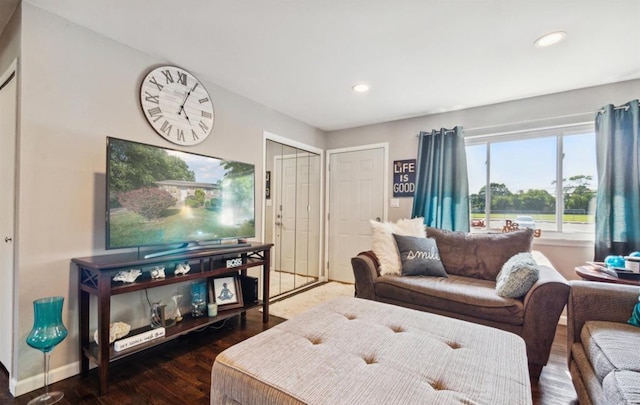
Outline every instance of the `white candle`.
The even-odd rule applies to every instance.
[[[209,317],[213,317],[217,316],[217,304],[215,303],[211,303],[207,305],[208,309],[208,315]]]

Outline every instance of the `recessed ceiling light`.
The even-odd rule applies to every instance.
[[[352,91],[356,92],[361,93],[367,92],[369,90],[369,86],[367,84],[361,83],[352,86]]]
[[[565,39],[567,34],[563,31],[555,31],[557,32],[552,32],[544,35],[537,39],[533,44],[537,47],[547,47],[558,43]]]

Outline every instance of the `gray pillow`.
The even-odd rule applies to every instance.
[[[430,276],[447,277],[447,274],[441,261],[435,240],[431,238],[408,236],[393,234],[396,242],[402,265],[401,276],[414,276],[421,275]]]
[[[539,278],[539,271],[538,266],[531,253],[527,252],[523,252],[514,255],[503,265],[502,269],[498,275],[496,281],[496,292],[499,296],[511,298],[520,298],[526,294]]]
[[[488,234],[451,231],[428,227],[426,237],[432,237],[436,240],[440,256],[447,273],[462,276],[494,281],[504,264],[514,255],[521,252],[531,252],[534,230],[529,228],[507,233]]]

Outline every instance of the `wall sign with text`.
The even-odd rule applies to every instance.
[[[415,192],[416,174],[416,159],[410,159],[408,160],[400,160],[394,161],[393,168],[393,197],[413,197]]]

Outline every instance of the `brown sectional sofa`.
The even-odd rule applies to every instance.
[[[634,286],[574,280],[570,282],[571,288],[567,314],[568,363],[572,379],[581,405],[616,404],[640,404],[640,328],[627,323],[638,300],[639,288]]]
[[[543,366],[547,363],[558,320],[567,302],[570,288],[565,278],[555,270],[547,259],[539,252],[532,252],[539,268],[539,278],[525,296],[520,298],[506,298],[496,295],[496,277],[507,258],[521,251],[523,240],[530,250],[533,233],[530,229],[506,234],[465,234],[458,232],[449,232],[428,228],[426,236],[435,238],[448,277],[380,275],[378,259],[371,251],[361,253],[351,260],[354,273],[357,297],[393,304],[422,311],[429,312],[493,327],[514,333],[522,337],[526,344],[530,375],[538,378]]]

